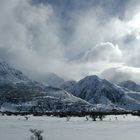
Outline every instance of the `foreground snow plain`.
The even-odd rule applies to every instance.
[[[26,119],[22,116],[0,116],[0,140],[30,140],[31,132],[30,134],[29,129],[33,128],[34,130],[35,128],[43,130],[43,136],[44,140],[139,140],[140,138],[139,127],[140,129],[140,118],[136,116],[126,115],[128,116],[124,116],[120,115],[122,116],[108,116],[102,121],[98,121],[94,122],[90,118],[88,122],[84,117],[78,118],[79,117],[74,117],[70,118],[70,121],[67,121],[66,118],[48,117],[44,116],[40,117],[29,116],[29,120],[24,120]]]

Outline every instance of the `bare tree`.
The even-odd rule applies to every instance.
[[[30,138],[30,140],[43,140],[43,136],[41,135],[43,132],[43,130],[34,129],[30,129],[30,132],[33,134]]]
[[[95,120],[96,122],[97,116],[96,115],[90,115],[90,116],[94,122]]]
[[[28,120],[29,118],[29,116],[24,116],[25,120]]]
[[[105,115],[99,115],[100,122],[101,121],[105,118]]]

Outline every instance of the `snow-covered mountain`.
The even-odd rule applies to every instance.
[[[87,101],[92,104],[98,104],[106,106],[119,107],[130,110],[140,110],[140,100],[139,99],[135,97],[135,98],[133,97],[134,95],[133,93],[135,93],[135,96],[138,96],[139,98],[139,92],[131,92],[117,85],[113,84],[108,81],[104,79],[100,79],[100,78],[94,75],[92,76],[88,76],[81,80],[77,82],[67,82],[62,85],[61,84],[61,88],[66,90],[74,95],[83,99]],[[131,97],[130,95],[131,93]]]
[[[139,85],[133,81],[129,80],[128,81],[124,81],[119,83],[118,85],[122,87],[126,88],[133,91],[140,92],[140,85]]]
[[[13,83],[26,82],[30,82],[31,80],[20,71],[17,70],[9,66],[6,62],[1,59],[0,60],[0,82],[4,83],[8,83],[12,82]]]
[[[1,111],[5,111],[24,112],[38,112],[55,111],[63,111],[61,112],[70,111],[85,111],[92,110],[96,111],[97,110],[96,106],[94,106],[87,102],[81,99],[74,96],[63,90],[57,89],[53,89],[52,87],[51,91],[49,91],[48,90],[47,95],[42,96],[36,96],[32,97],[32,99],[28,101],[18,102],[19,103],[11,102],[3,102],[3,104],[1,104]]]
[[[1,111],[7,110],[18,111],[36,110],[37,111],[51,111],[55,110],[72,111],[83,110],[83,111],[90,108],[90,109],[94,109],[93,105],[85,101],[80,98],[76,97],[70,93],[64,90],[57,88],[46,86],[38,82],[34,81],[30,79],[21,72],[11,67],[5,62],[2,60],[0,60],[0,103]]]
[[[51,86],[47,86],[39,82],[32,80],[18,70],[14,69],[1,59],[0,61],[0,110],[3,111],[9,110],[12,111],[37,111],[41,112],[50,111],[85,111],[90,110],[99,111],[110,111],[114,109],[118,109],[119,110],[123,109],[134,110],[140,110],[140,92],[133,91],[129,89],[113,84],[108,81],[104,79],[101,79],[96,76],[88,76],[78,82],[74,81],[68,81],[63,83],[60,88],[55,87]]]
[[[63,83],[65,82],[65,80],[54,73],[48,73],[40,75],[39,75],[36,79],[44,84],[49,86],[58,87]]]

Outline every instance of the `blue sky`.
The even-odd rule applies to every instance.
[[[66,79],[73,79],[77,80],[87,75],[96,74],[102,77],[115,82],[126,80],[133,80],[140,83],[140,57],[139,53],[140,49],[140,9],[140,2],[137,0],[23,0],[0,0],[0,57],[15,67],[21,70],[29,76],[34,77],[37,75],[44,75],[48,72],[53,72],[61,76]]]

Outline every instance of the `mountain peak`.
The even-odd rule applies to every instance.
[[[101,80],[98,76],[94,75],[90,75],[92,76],[87,76],[79,81],[80,83],[83,82],[81,83],[86,82],[91,83],[96,82],[100,82]]]
[[[8,63],[7,63],[2,59],[0,57],[0,69],[3,67],[8,67]]]
[[[57,75],[57,74],[49,72],[47,73],[38,75],[40,76],[35,79],[41,82],[46,85],[55,87],[59,87],[61,84],[65,82],[65,80]]]
[[[15,83],[23,81],[25,82],[26,81],[30,81],[21,71],[17,70],[10,66],[9,65],[9,64],[4,61],[5,60],[0,59],[0,81],[3,82],[7,82],[5,83],[9,82],[7,83],[11,82]]]
[[[88,79],[97,80],[101,79],[96,75],[90,75],[88,76],[87,76],[83,79]]]
[[[133,81],[131,80],[128,80],[120,82],[120,84],[131,84],[135,85],[137,84]]]
[[[72,85],[72,84],[67,86],[67,82],[66,85],[65,84],[64,89],[68,91],[74,95],[83,99],[87,101],[92,104],[101,104],[107,106],[105,105],[113,106],[113,109],[115,106],[120,107],[126,109],[132,109],[132,110],[137,108],[138,109],[140,108],[140,104],[139,101],[135,100],[136,99],[131,96],[129,96],[128,92],[127,92],[122,88],[121,87],[114,84],[104,79],[100,79],[99,77],[95,75],[91,75],[84,78],[78,82]],[[138,96],[138,95],[139,94],[135,95]]]

